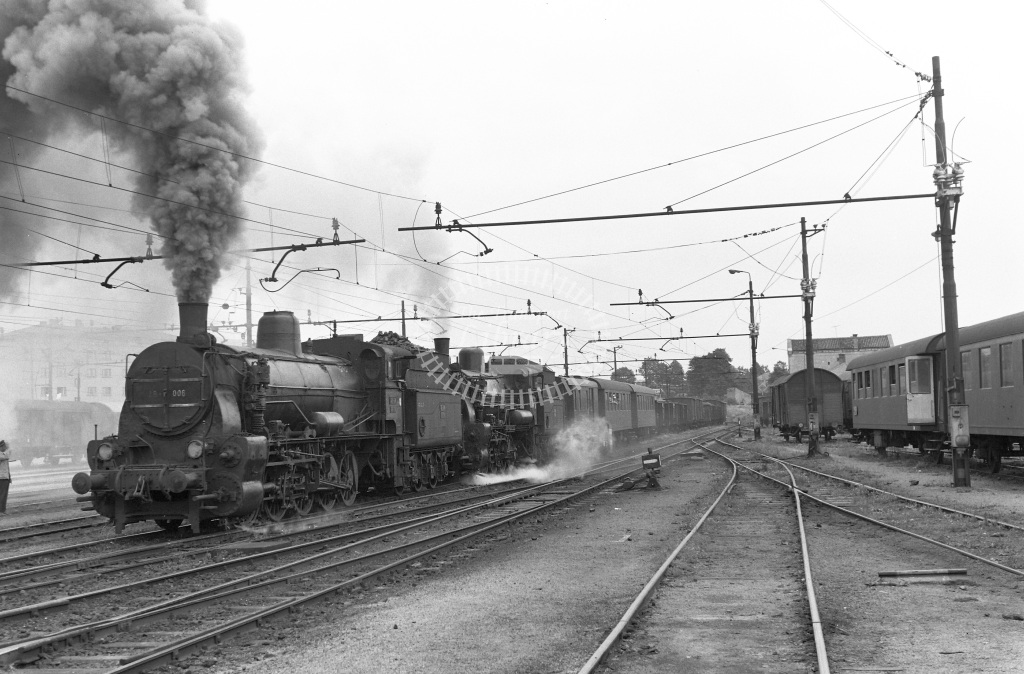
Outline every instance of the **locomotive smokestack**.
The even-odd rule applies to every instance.
[[[191,344],[196,343],[197,336],[203,336],[207,335],[208,304],[196,302],[183,302],[179,305],[180,331],[176,341]]]
[[[434,338],[435,352],[440,359],[444,362],[446,366],[450,366],[450,356],[449,352],[450,344],[450,338],[442,337]]]

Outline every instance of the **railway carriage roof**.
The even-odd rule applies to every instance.
[[[769,388],[773,388],[784,384],[792,379],[796,376],[806,372],[805,368],[781,377],[771,384],[770,384]],[[831,377],[837,379],[841,379],[837,374],[827,369],[815,367],[814,369],[819,375],[818,379],[820,379],[823,374],[826,378]]]
[[[636,394],[648,395],[655,396],[659,394],[657,390],[640,385],[635,384],[631,384],[630,387]]]
[[[633,386],[624,382],[597,378],[590,378],[600,389],[617,392],[633,392]]]
[[[860,369],[883,363],[902,360],[909,356],[934,354],[944,350],[945,346],[944,333],[940,333],[889,348],[863,355],[850,361],[847,370]],[[1024,311],[974,325],[960,328],[960,340],[961,348],[974,344],[996,339],[1024,334]]]

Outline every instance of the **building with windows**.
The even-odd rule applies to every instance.
[[[892,347],[894,343],[891,335],[861,336],[855,334],[849,337],[813,338],[814,363],[816,368],[827,369],[842,377],[846,371],[848,362],[859,355]],[[788,365],[790,373],[806,369],[806,339],[789,339],[787,343]]]
[[[3,375],[4,386],[0,388],[0,405],[10,409],[17,400],[61,400],[103,403],[118,412],[124,401],[124,379],[131,354],[136,354],[155,342],[174,341],[176,334],[174,330],[137,329],[124,326],[98,327],[86,321],[78,320],[72,323],[59,320],[51,320],[37,325],[0,334],[0,371]]]

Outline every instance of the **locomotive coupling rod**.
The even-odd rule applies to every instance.
[[[221,500],[221,495],[218,491],[218,493],[214,493],[198,495],[192,497],[192,502],[203,502],[208,501]]]

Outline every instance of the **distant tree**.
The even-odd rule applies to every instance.
[[[612,379],[619,381],[632,384],[636,382],[636,377],[634,372],[628,368],[624,367],[621,367],[613,372]]]
[[[699,397],[723,397],[729,387],[734,385],[735,376],[731,373],[736,371],[731,365],[731,358],[724,349],[719,348],[704,356],[691,359],[687,375],[690,394]]]
[[[646,386],[661,390],[663,396],[668,397],[684,395],[685,389],[685,372],[679,362],[675,360],[667,363],[654,358],[646,358],[640,368],[644,378]]]
[[[686,376],[684,368],[677,360],[672,360],[668,367],[667,378],[665,383],[665,387],[670,393],[664,394],[668,396],[674,395],[677,396],[684,394],[686,386]]]
[[[769,385],[773,383],[780,378],[789,374],[788,366],[785,362],[780,360],[775,363],[774,367],[769,376],[768,381]]]

